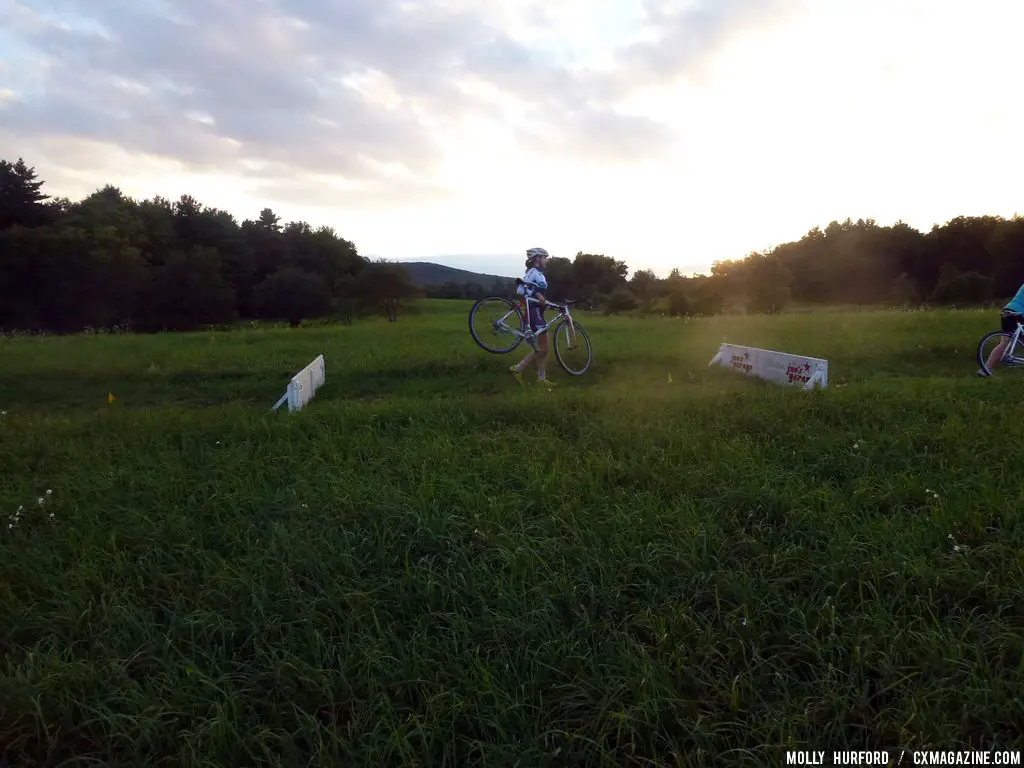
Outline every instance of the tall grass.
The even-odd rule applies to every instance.
[[[557,391],[520,390],[504,370],[511,360],[476,349],[465,326],[467,303],[431,301],[417,317],[336,328],[247,330],[211,334],[12,339],[0,355],[0,566],[0,751],[10,765],[468,765],[779,765],[781,747],[1017,745],[1024,716],[1024,486],[1019,475],[1024,424],[1016,415],[1024,383],[1013,375],[978,381],[973,358],[977,338],[996,324],[991,313],[859,313],[678,320],[582,317],[595,345],[595,366],[578,381],[551,367]],[[809,394],[706,368],[722,340],[827,357],[831,388]],[[269,413],[290,375],[323,352],[328,381],[302,413]]]

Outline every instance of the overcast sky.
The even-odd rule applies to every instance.
[[[1013,0],[342,0],[0,0],[0,157],[34,164],[50,194],[79,198],[108,182],[137,197],[193,195],[244,220],[269,205],[283,218],[333,226],[365,255],[428,260],[499,274],[521,272],[523,250],[539,244],[556,255],[600,252],[664,275],[675,265],[687,273],[795,238],[834,219],[873,217],[884,225],[901,219],[925,230],[956,215],[1024,213],[1023,3]]]

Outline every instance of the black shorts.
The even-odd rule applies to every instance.
[[[545,324],[544,315],[544,309],[537,304],[531,302],[530,309],[530,316],[528,322],[531,330],[536,331]]]
[[[1001,323],[1001,330],[1011,334],[1016,331],[1018,323],[1024,323],[1024,316],[1018,313],[1006,310],[1003,310],[1000,317]]]

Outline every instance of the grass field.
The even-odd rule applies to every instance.
[[[551,367],[557,391],[519,390],[505,371],[512,358],[483,353],[468,337],[466,302],[427,302],[420,315],[334,328],[242,330],[210,334],[13,339],[0,351],[0,511],[16,516],[0,532],[0,765],[348,766],[780,765],[782,745],[811,748],[1020,746],[1024,709],[1023,377],[975,378],[974,345],[998,321],[996,312],[862,312],[682,320],[582,317],[596,350],[592,371],[578,381]],[[725,340],[829,358],[831,387],[809,394],[706,367]],[[323,352],[328,380],[306,411],[269,413],[290,375]]]

